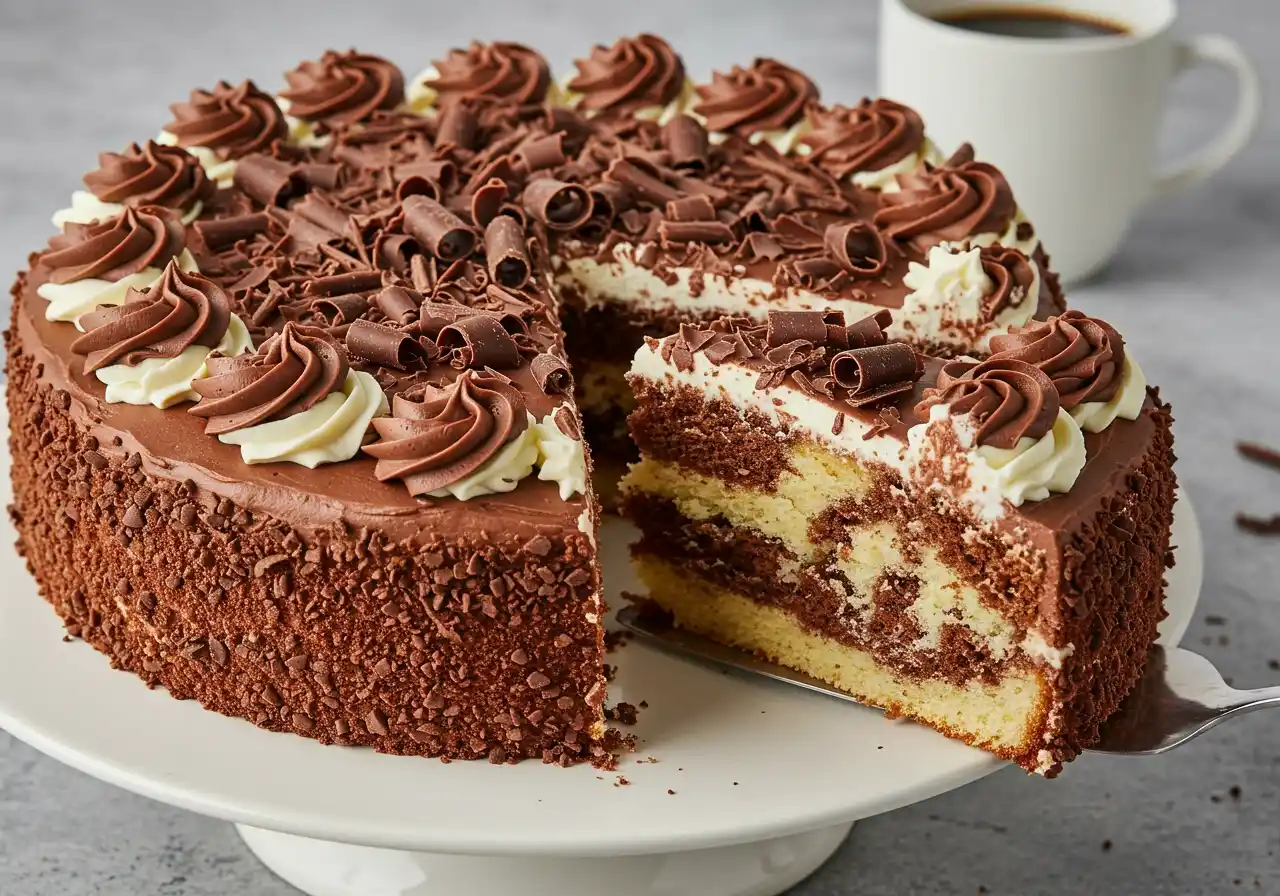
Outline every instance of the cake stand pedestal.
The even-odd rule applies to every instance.
[[[732,675],[631,643],[609,656],[618,667],[609,699],[641,705],[636,750],[607,773],[584,765],[567,769],[530,762],[507,766],[387,756],[268,732],[145,688],[135,677],[111,671],[106,660],[82,642],[63,643],[60,622],[40,598],[19,557],[0,553],[0,728],[41,751],[103,781],[176,806],[235,823],[248,846],[272,870],[310,896],[442,896],[513,893],[523,896],[641,896],[766,896],[783,892],[814,871],[837,849],[856,820],[936,796],[1000,769],[1005,763],[917,725],[768,680]],[[1202,556],[1194,514],[1183,498],[1174,521],[1179,564],[1170,572],[1163,639],[1176,644],[1192,617],[1200,585]],[[626,524],[610,521],[601,535],[608,590],[640,590],[628,576]],[[0,455],[0,503],[8,502],[8,475]],[[0,522],[0,542],[13,543],[14,533],[6,518]]]

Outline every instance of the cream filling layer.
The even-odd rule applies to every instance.
[[[613,249],[613,260],[603,263],[590,256],[560,259],[556,283],[579,293],[588,308],[621,303],[632,309],[667,311],[709,319],[723,315],[746,316],[763,321],[769,309],[806,310],[838,310],[851,322],[885,309],[881,306],[848,298],[825,296],[794,286],[779,294],[771,282],[745,276],[745,268],[737,266],[736,273],[728,276],[709,272],[703,274],[701,287],[696,292],[690,288],[690,269],[672,268],[673,282],[669,283],[633,261],[635,246],[624,242]],[[887,331],[892,340],[952,342],[963,351],[982,351],[992,336],[1005,333],[1013,323],[1025,322],[1035,311],[1034,303],[1026,302],[978,330],[977,339],[958,336],[956,330],[943,325],[947,307],[922,301],[892,310],[893,320]]]
[[[95,375],[105,386],[105,400],[109,403],[123,403],[133,405],[150,405],[162,409],[187,401],[197,401],[200,397],[191,387],[192,380],[205,376],[205,361],[214,350],[227,357],[233,357],[253,349],[252,340],[246,327],[237,315],[232,313],[227,331],[214,349],[194,344],[172,358],[146,358],[135,365],[119,364],[107,366],[96,371]]]
[[[65,284],[45,283],[38,287],[36,294],[50,302],[45,311],[45,319],[52,321],[78,323],[79,318],[103,306],[118,306],[124,304],[129,289],[143,290],[155,284],[164,273],[161,268],[149,267],[115,281],[93,278],[88,278]],[[197,262],[188,250],[183,249],[176,259],[179,269],[185,273],[198,272]]]
[[[218,435],[223,444],[239,445],[244,463],[290,462],[311,468],[324,464],[348,460],[358,453],[373,417],[385,415],[389,409],[385,394],[371,374],[349,370],[341,389],[330,394],[308,410],[287,417]]]
[[[75,190],[72,195],[70,207],[56,211],[52,217],[52,224],[61,229],[68,223],[89,223],[114,217],[124,210],[125,206],[119,203],[105,202],[88,190]],[[183,224],[189,224],[199,216],[203,209],[203,203],[197,199],[190,208],[182,211],[181,219]]]

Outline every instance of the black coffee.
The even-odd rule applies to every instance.
[[[942,12],[932,17],[936,21],[969,31],[1002,36],[1038,39],[1061,39],[1124,35],[1130,32],[1126,26],[1103,18],[1073,11],[1033,6],[977,6]]]

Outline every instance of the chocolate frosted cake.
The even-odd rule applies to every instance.
[[[1137,678],[1159,614],[1173,488],[1168,415],[1109,326],[1068,312],[1044,251],[1003,177],[966,147],[940,153],[914,111],[885,99],[828,107],[803,73],[766,58],[695,84],[664,40],[644,35],[593,48],[559,81],[536,51],[508,42],[458,48],[412,79],[378,56],[331,51],[290,71],[278,96],[247,82],[192,91],[154,139],[103,155],[17,283],[7,344],[15,522],[30,570],[69,630],[154,686],[267,728],[394,753],[491,760],[605,761],[603,636],[592,454],[607,465],[642,456],[626,480],[626,508],[644,531],[635,553],[656,601],[681,623],[832,679],[867,700],[1044,771],[1073,756]]]

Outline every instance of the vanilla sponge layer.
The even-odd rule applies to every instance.
[[[1011,760],[1035,754],[1046,719],[1050,689],[1035,670],[1009,670],[995,683],[972,681],[959,685],[936,679],[913,679],[901,675],[876,660],[870,652],[848,646],[804,629],[793,615],[713,584],[654,556],[640,555],[635,558],[636,569],[647,588],[649,598],[671,613],[677,626],[759,655],[827,682],[867,704],[928,724],[946,734]]]

